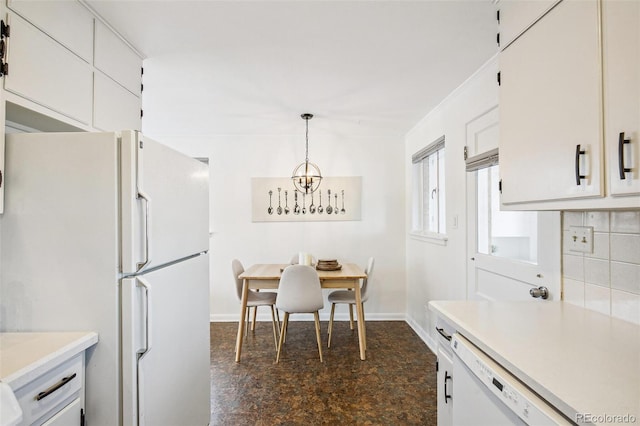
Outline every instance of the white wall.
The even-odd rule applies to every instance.
[[[346,222],[295,222],[251,223],[251,177],[288,177],[296,165],[304,160],[304,123],[297,112],[292,113],[292,120],[299,120],[300,134],[285,136],[261,135],[188,135],[188,129],[174,128],[172,134],[156,134],[153,129],[161,127],[154,118],[165,116],[163,107],[172,102],[170,91],[164,88],[172,86],[172,75],[163,71],[161,67],[172,68],[156,59],[145,66],[145,90],[154,91],[154,98],[164,101],[144,105],[143,133],[194,157],[209,157],[210,173],[211,261],[211,317],[213,321],[237,320],[239,311],[231,270],[231,259],[238,258],[247,267],[254,263],[276,262],[287,263],[296,252],[307,251],[319,258],[331,257],[343,262],[356,262],[364,267],[369,256],[377,258],[366,307],[367,319],[404,319],[406,310],[405,257],[405,231],[404,154],[402,137],[366,138],[314,133],[313,120],[309,129],[310,159],[318,164],[324,176],[362,176],[362,220]],[[335,312],[338,319],[348,319],[346,307],[341,307]],[[328,304],[320,314],[328,319]],[[270,313],[266,309],[262,318],[270,321]]]
[[[251,177],[286,177],[296,164],[304,158],[301,135],[285,137],[251,135],[247,136],[203,136],[191,137],[169,136],[156,138],[193,156],[210,158],[211,206],[211,312],[212,320],[238,320],[238,305],[231,272],[231,260],[238,257],[246,267],[254,263],[287,263],[295,252],[303,251],[311,253],[318,258],[336,258],[343,262],[355,262],[364,266],[369,255],[377,259],[367,307],[367,318],[404,318],[405,306],[404,249],[404,198],[402,182],[402,151],[397,149],[397,141],[373,140],[342,140],[320,135],[313,135],[313,159],[320,167],[325,176],[362,176],[362,221],[337,222],[301,222],[251,223]]]
[[[434,320],[426,308],[428,301],[442,299],[466,299],[466,240],[467,236],[466,223],[466,175],[463,151],[466,141],[466,124],[498,104],[498,87],[496,83],[497,58],[493,58],[450,95],[407,134],[405,142],[405,191],[411,195],[411,155],[441,136],[445,134],[446,161],[445,165],[446,197],[446,230],[447,240],[445,246],[415,238],[410,235],[411,219],[411,197],[406,198],[406,224],[405,233],[408,237],[406,242],[407,294],[407,320],[427,343],[432,343],[431,332],[434,327]],[[454,216],[457,216],[457,228],[454,228]]]

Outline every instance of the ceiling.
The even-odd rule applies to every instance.
[[[386,137],[403,135],[497,51],[495,7],[491,0],[396,1],[290,1],[86,0],[87,4],[124,36],[145,58],[144,128],[153,127],[154,133],[226,134],[297,134],[305,127],[300,113],[309,112],[315,115],[309,131],[333,132],[337,134]]]

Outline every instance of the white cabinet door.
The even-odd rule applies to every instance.
[[[5,174],[5,129],[4,120],[3,118],[2,131],[0,137],[0,214],[4,213],[4,190],[5,186],[4,182]],[[5,106],[4,91],[0,89],[0,116],[5,118]]]
[[[601,66],[599,23],[599,3],[595,0],[571,1],[562,1],[500,54],[501,85],[500,90],[500,160],[503,204],[604,196],[602,147]],[[577,155],[577,151],[585,152]]]
[[[89,10],[76,1],[44,1],[22,0],[8,0],[8,7],[57,41],[65,46],[89,63],[93,60],[93,16]]]
[[[604,1],[603,6],[603,32],[605,140],[610,191],[612,195],[640,194],[640,1]],[[627,173],[623,169],[630,169]]]
[[[499,13],[499,21],[500,43],[501,48],[505,48],[519,35],[546,13],[555,4],[560,0],[500,0],[497,5]]]
[[[126,45],[126,43],[99,21],[96,21],[95,36],[95,66],[100,70],[112,78],[134,94],[140,95],[141,89],[141,73],[142,61],[138,55]]]
[[[12,34],[8,40],[7,54],[9,67],[9,72],[4,78],[4,86],[6,90],[80,122],[84,124],[90,124],[92,116],[92,96],[93,74],[89,64],[11,11],[8,18]]]
[[[77,398],[74,400],[48,420],[41,426],[71,426],[75,425],[80,426],[81,424],[81,403],[80,398]]]
[[[141,130],[141,119],[140,114],[141,106],[141,102],[140,98],[130,92],[109,78],[97,71],[96,70],[94,78],[94,127],[98,129],[108,131],[131,130]]]
[[[451,355],[442,349],[439,344],[437,357],[438,361],[437,384],[437,426],[448,426],[453,424],[453,382],[452,378],[453,362]]]

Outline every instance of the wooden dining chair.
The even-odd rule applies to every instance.
[[[322,293],[320,280],[317,272],[314,267],[303,265],[291,265],[285,268],[280,279],[276,301],[275,305],[278,310],[284,311],[284,318],[281,325],[280,335],[277,347],[276,363],[279,363],[282,346],[285,338],[290,313],[314,313],[316,336],[319,354],[321,363],[323,362],[321,337],[320,333],[319,310],[324,307],[324,301]]]
[[[278,348],[278,336],[279,316],[276,321],[276,313],[274,309],[277,293],[273,292],[260,292],[252,290],[249,290],[247,300],[247,313],[245,335],[248,333],[250,313],[252,307],[254,310],[253,321],[251,326],[251,330],[255,330],[256,313],[258,306],[270,306],[271,310],[273,330],[275,347]],[[243,280],[238,276],[244,272],[244,268],[242,264],[239,260],[235,259],[232,262],[232,270],[235,281],[237,294],[239,300],[242,301]]]
[[[328,347],[330,347],[332,334],[334,313],[336,304],[348,304],[350,320],[350,329],[354,330],[353,317],[353,307],[356,303],[355,296],[355,291],[349,290],[338,290],[330,293],[328,297],[329,304],[331,302],[331,307],[328,331]],[[363,306],[363,320],[364,318],[364,303],[368,298],[367,290],[368,288],[368,283],[371,278],[374,266],[374,258],[370,256],[365,271],[367,277],[363,279],[361,290],[361,299]],[[364,321],[362,327],[364,337],[365,347],[366,349],[366,329]]]

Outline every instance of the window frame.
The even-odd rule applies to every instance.
[[[446,228],[446,194],[445,161],[446,153],[444,135],[412,155],[412,217],[410,234],[412,238],[436,243],[442,245],[446,244],[447,239]],[[436,193],[435,203],[428,201],[433,198]],[[432,182],[435,177],[436,183]]]

